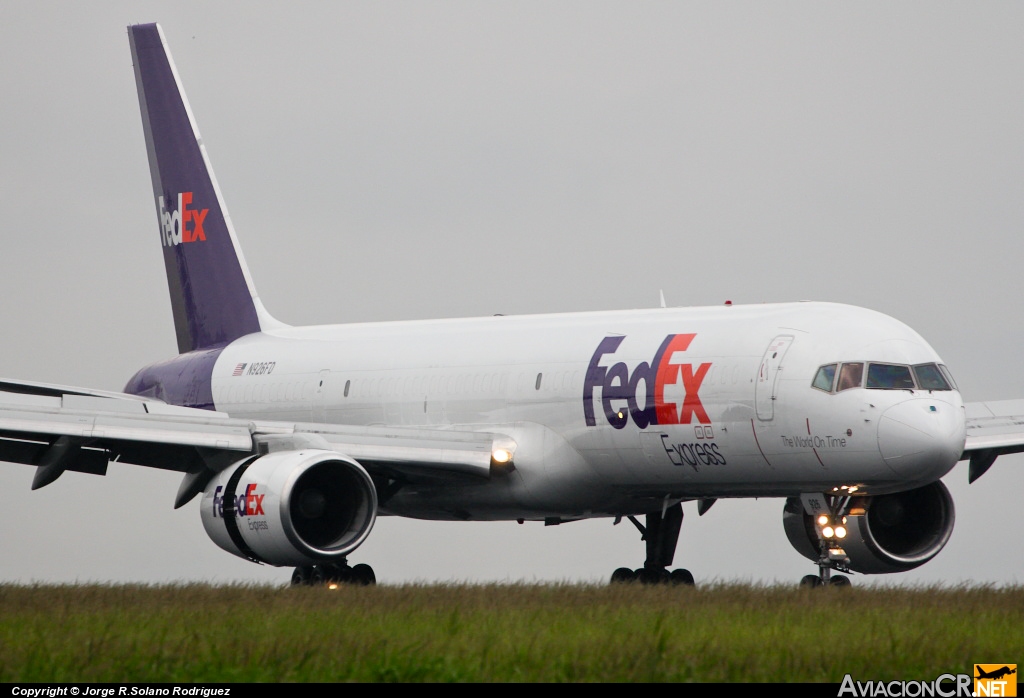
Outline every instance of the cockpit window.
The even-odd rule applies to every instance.
[[[839,392],[853,388],[865,387],[871,389],[949,391],[958,389],[945,365],[931,363],[912,365],[914,366],[882,363],[868,363],[866,386],[864,383],[864,362],[851,362],[840,364],[829,364],[819,367],[812,382],[812,387],[827,392]]]
[[[940,364],[939,368],[942,374],[945,378],[954,391],[957,389],[957,385],[951,374],[946,366]]]
[[[951,390],[951,387],[937,365],[932,363],[930,364],[922,364],[913,366],[913,370],[916,377],[918,386],[922,389],[927,390]]]
[[[873,363],[869,365],[866,387],[870,389],[915,389],[915,384],[909,366],[902,365],[880,364]]]
[[[837,392],[852,388],[857,388],[861,386],[863,375],[863,363],[847,363],[842,365],[836,389]]]
[[[819,368],[817,373],[812,383],[813,387],[827,392],[831,392],[836,372],[837,364],[830,364]]]

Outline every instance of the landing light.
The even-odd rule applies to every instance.
[[[820,526],[824,526],[829,523],[829,519],[828,516],[824,515],[820,515],[817,520],[818,525]]]
[[[500,436],[491,443],[491,459],[490,463],[494,473],[495,472],[507,473],[515,470],[514,459],[516,448],[515,441],[508,437]]]
[[[328,583],[327,588],[329,590],[336,590],[339,588],[339,584],[335,582],[333,582],[329,584]]]
[[[833,538],[835,534],[834,529],[830,526],[825,526],[822,530],[822,534],[824,538],[829,539]]]
[[[834,532],[836,538],[842,539],[846,537],[847,531],[845,527],[841,526],[836,526]]]
[[[850,562],[845,552],[842,548],[835,547],[828,550],[828,556],[830,560],[844,562]]]

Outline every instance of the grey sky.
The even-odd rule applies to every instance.
[[[158,20],[164,28],[261,296],[271,313],[291,324],[649,307],[662,289],[670,306],[817,299],[867,306],[904,320],[931,342],[951,368],[967,400],[1024,397],[1018,352],[1024,307],[1020,277],[1024,94],[1023,6],[1018,3],[320,3],[0,3],[0,210],[5,235],[0,262],[0,375],[118,390],[139,366],[174,354],[175,344],[125,25]],[[218,550],[203,533],[196,504],[172,511],[177,475],[116,465],[105,479],[70,473],[42,491],[30,493],[31,467],[0,466],[0,581],[286,580],[290,571],[255,567]],[[353,560],[372,563],[381,580],[604,580],[616,566],[642,564],[644,549],[634,528],[604,520],[551,527],[505,523],[433,523],[382,519]],[[1021,535],[1012,518],[1024,483],[1024,457],[1004,457],[970,489],[963,463],[946,478],[956,501],[958,525],[946,550],[918,571],[878,579],[894,582],[1021,582]],[[781,526],[781,500],[722,501],[701,519],[689,503],[675,562],[707,580],[796,580],[815,569],[790,548]]]

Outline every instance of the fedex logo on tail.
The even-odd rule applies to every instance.
[[[236,517],[255,516],[264,516],[263,501],[266,494],[256,494],[256,483],[246,485],[244,492],[228,502],[229,510],[233,510]],[[221,496],[223,486],[217,486],[214,493],[213,502],[213,517],[224,517],[225,498]]]
[[[189,208],[193,199],[193,192],[183,192],[178,194],[176,210],[169,212],[166,208],[164,196],[158,196],[159,215],[161,227],[161,236],[164,247],[168,247],[180,244],[206,240],[205,232],[203,227],[205,218],[209,209],[195,209]]]
[[[602,359],[615,353],[626,336],[608,336],[601,341],[593,355],[587,370],[584,385],[583,404],[586,426],[596,426],[594,390],[600,388],[600,404],[605,417],[610,425],[617,429],[624,428],[630,418],[640,430],[652,425],[690,424],[694,421],[700,424],[710,424],[711,420],[701,402],[699,394],[700,386],[713,364],[704,362],[696,366],[685,361],[685,353],[697,334],[673,334],[664,339],[651,362],[642,362],[631,371],[623,361],[607,366],[601,365]]]

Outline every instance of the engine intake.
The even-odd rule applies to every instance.
[[[849,570],[865,574],[880,574],[906,571],[917,567],[932,559],[945,546],[953,530],[955,516],[952,498],[944,484],[938,481],[923,487],[900,493],[852,499],[846,519],[847,537],[840,542],[850,560]],[[816,563],[819,558],[819,542],[813,516],[806,514],[799,498],[790,498],[785,505],[783,521],[787,536],[795,550]]]
[[[297,566],[342,559],[364,541],[374,524],[377,512],[376,490],[370,477],[358,462],[339,453],[317,449],[306,449],[298,451],[284,451],[247,458],[219,473],[205,489],[200,516],[208,535],[220,547],[240,557],[276,566]]]

